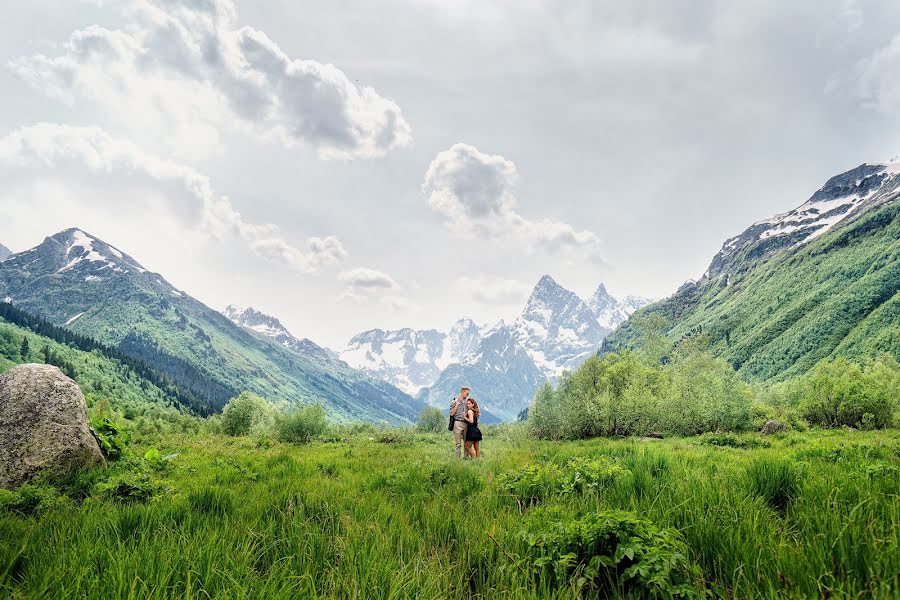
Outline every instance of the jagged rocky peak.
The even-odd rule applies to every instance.
[[[245,308],[233,305],[229,305],[223,312],[224,316],[233,322],[245,328],[250,329],[271,337],[275,337],[282,335],[293,337],[277,318],[271,316],[261,312],[251,307]]]
[[[445,358],[450,359],[459,359],[471,353],[477,348],[482,336],[482,330],[475,322],[468,318],[463,318],[453,324],[447,336],[447,347],[444,353]]]
[[[107,243],[79,228],[70,228],[46,238],[37,246],[27,251],[12,255],[2,262],[3,268],[17,272],[19,277],[41,276],[47,274],[57,275],[73,282],[77,281],[85,283],[98,284],[117,277],[126,276],[155,277],[153,285],[161,286],[176,295],[181,294],[158,277],[148,273],[135,259]]]
[[[803,204],[793,210],[756,222],[740,234],[726,240],[718,254],[714,257],[704,277],[715,277],[738,266],[742,259],[754,260],[768,257],[780,251],[798,247],[813,240],[848,218],[859,213],[861,208],[895,198],[900,188],[900,160],[895,159],[884,163],[864,164],[831,178]]]
[[[634,311],[650,303],[651,299],[633,295],[629,295],[620,300],[610,294],[604,284],[600,283],[592,296],[588,301],[588,305],[594,313],[598,321],[604,328],[612,330],[627,319]]]

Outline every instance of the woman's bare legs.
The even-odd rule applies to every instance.
[[[473,456],[480,459],[481,455],[480,454],[480,442],[476,440],[473,444],[473,448],[474,452]]]
[[[469,441],[465,442],[465,456],[468,457],[475,457],[475,455],[473,447],[473,442]]]

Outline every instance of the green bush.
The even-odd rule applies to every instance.
[[[273,406],[262,398],[249,392],[244,392],[227,403],[222,412],[221,421],[222,433],[233,436],[242,436],[262,432],[266,433],[271,432],[274,425],[275,411]]]
[[[559,466],[553,463],[531,464],[517,471],[500,473],[496,480],[499,488],[519,501],[528,504],[535,503],[546,497],[559,491],[562,478],[562,472]]]
[[[304,444],[323,434],[327,427],[327,423],[324,408],[318,404],[308,406],[298,407],[289,413],[279,416],[277,421],[278,437],[281,442]]]
[[[564,494],[578,494],[590,492],[598,492],[629,477],[630,472],[606,457],[591,459],[583,457],[573,457],[562,467],[552,461],[528,465],[517,471],[500,473],[496,481],[500,489],[525,504],[533,504],[551,495]]]
[[[714,431],[740,431],[748,429],[752,422],[752,390],[727,363],[687,344],[665,364],[649,362],[645,355],[627,351],[591,358],[573,373],[562,377],[555,390],[549,384],[539,389],[529,410],[529,423],[533,436],[550,439],[568,439],[610,436],[642,435],[654,431],[686,435]]]
[[[25,484],[14,490],[0,490],[0,512],[7,512],[26,517],[45,513],[53,508],[69,504],[69,500],[56,489],[50,486],[44,485]]]
[[[565,466],[561,489],[564,493],[580,493],[590,491],[599,491],[618,482],[628,478],[631,472],[605,457],[593,459],[581,457],[574,457]]]
[[[417,431],[425,433],[438,433],[444,431],[448,422],[448,418],[443,411],[434,407],[426,407],[419,415],[416,426]]]
[[[124,455],[131,438],[130,433],[119,424],[113,421],[109,417],[103,416],[95,416],[91,422],[92,429],[97,437],[101,451],[107,459],[113,461],[121,459]]]
[[[771,443],[767,440],[763,440],[756,438],[742,438],[730,433],[724,433],[722,434],[705,434],[701,436],[698,442],[701,445],[737,448],[743,449],[765,447],[770,447]]]
[[[886,356],[870,364],[861,366],[850,362],[843,357],[821,363],[809,373],[802,377],[791,386],[789,393],[797,405],[802,416],[812,424],[827,427],[849,426],[865,429],[878,429],[889,426],[900,401],[900,367],[896,361]]]
[[[751,464],[747,471],[747,476],[751,492],[765,501],[773,508],[780,510],[784,510],[790,502],[798,496],[802,488],[802,475],[796,466],[784,459],[763,458],[758,460]]]
[[[97,491],[101,494],[118,501],[126,503],[145,502],[161,491],[161,486],[151,478],[147,472],[124,472],[112,477],[108,481],[97,484]]]
[[[539,576],[557,586],[571,586],[585,596],[612,597],[699,598],[700,571],[689,562],[687,547],[676,530],[661,529],[649,521],[627,511],[609,510],[586,515],[578,520],[547,522],[539,519],[523,536],[528,548],[530,566]]]

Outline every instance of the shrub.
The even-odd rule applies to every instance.
[[[419,415],[416,426],[417,431],[425,433],[438,433],[444,431],[448,420],[444,412],[437,408],[433,407],[426,407]]]
[[[676,530],[660,529],[651,522],[626,511],[610,510],[589,514],[577,520],[546,523],[543,519],[522,535],[529,549],[529,565],[544,578],[548,578],[553,584],[574,586],[581,594],[593,596],[611,596],[681,598],[699,598],[700,574],[698,568],[690,563],[687,557],[687,548]]]
[[[747,476],[751,492],[765,501],[773,508],[783,511],[791,501],[799,495],[802,485],[800,472],[793,464],[783,459],[764,458],[756,460],[747,470]]]
[[[566,493],[580,493],[588,491],[599,491],[628,477],[631,473],[608,458],[589,459],[582,457],[575,457],[568,462],[564,470],[561,490]]]
[[[99,443],[100,448],[105,457],[111,461],[118,460],[123,457],[130,441],[130,435],[122,426],[105,416],[95,416],[91,423],[92,429]]]
[[[680,434],[695,434],[711,431],[738,431],[747,429],[751,424],[752,390],[737,374],[729,364],[702,351],[694,344],[685,344],[668,364],[649,362],[646,355],[625,351],[591,358],[572,374],[562,376],[555,391],[549,384],[539,389],[529,411],[529,424],[533,435],[540,438],[565,439],[610,436],[642,435],[652,430]]]
[[[324,408],[318,404],[294,408],[296,409],[287,414],[278,417],[278,437],[280,441],[288,443],[304,444],[321,435],[326,431],[327,423]]]
[[[890,425],[900,397],[900,367],[891,357],[884,357],[871,364],[863,366],[851,363],[842,357],[823,362],[809,373],[801,378],[790,388],[789,395],[797,405],[802,416],[812,424],[827,427],[850,426],[867,429],[878,429]]]
[[[221,426],[223,433],[233,436],[241,436],[248,435],[252,432],[265,431],[271,431],[274,421],[274,409],[271,404],[262,398],[249,392],[244,392],[227,403],[223,410],[221,418]]]
[[[501,473],[496,480],[500,489],[513,496],[519,501],[527,504],[534,503],[558,491],[562,477],[562,471],[555,463],[544,463],[536,465],[529,465],[516,472],[508,473]]]
[[[0,512],[9,512],[23,517],[42,514],[55,507],[67,505],[68,501],[53,486],[26,484],[21,486],[16,490],[0,490]]]
[[[98,492],[118,501],[127,503],[140,502],[145,502],[161,491],[161,486],[151,479],[148,473],[122,473],[105,482],[98,484],[97,488]]]
[[[156,448],[149,448],[144,455],[144,460],[147,465],[158,472],[164,473],[169,471],[172,465],[174,459],[177,455],[175,453],[163,456]]]
[[[725,433],[721,434],[706,434],[701,436],[698,443],[702,445],[721,447],[727,447],[744,449],[764,447],[770,447],[771,443],[767,440],[762,440],[755,438],[742,438],[730,433]]]

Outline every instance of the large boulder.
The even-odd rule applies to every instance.
[[[88,467],[107,464],[90,429],[87,417],[85,399],[76,383],[65,375],[56,367],[50,365],[24,364],[15,367],[0,377],[0,488],[13,488],[31,480],[44,471],[57,476]]]

